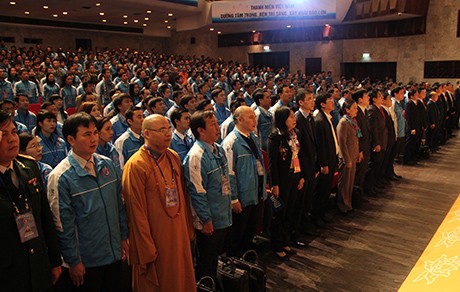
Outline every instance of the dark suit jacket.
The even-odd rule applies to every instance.
[[[298,137],[301,147],[299,155],[300,160],[303,171],[307,177],[311,177],[315,172],[317,168],[317,153],[316,144],[315,127],[315,123],[313,118],[311,119],[310,128],[308,125],[308,121],[299,110],[295,113],[296,121],[296,127],[298,130]]]
[[[324,112],[321,109],[314,118],[315,124],[317,147],[318,163],[321,168],[327,166],[330,168],[335,169],[337,165],[337,151],[334,140],[334,134],[330,124]]]
[[[269,162],[268,165],[271,186],[279,185],[287,181],[287,178],[290,174],[290,170],[292,155],[292,151],[289,145],[289,141],[290,139],[288,135],[280,135],[275,129],[269,136],[267,145]],[[304,174],[301,171],[300,176],[301,178],[305,178]]]
[[[20,181],[20,193],[28,198],[29,205],[33,212],[39,236],[24,243],[20,242],[17,226],[13,214],[15,212],[3,180],[0,180],[0,281],[3,291],[42,291],[51,287],[51,279],[50,268],[60,266],[61,264],[61,258],[56,235],[55,226],[41,178],[40,172],[36,163],[33,159],[21,156],[18,156],[13,162],[16,175]]]
[[[396,138],[394,123],[389,113],[384,109],[384,111],[386,118],[386,126],[388,134],[388,144],[387,148],[390,149],[394,145]]]
[[[363,152],[365,156],[366,154],[371,152],[371,141],[369,123],[368,118],[364,112],[363,112],[359,106],[358,105],[358,109],[357,118],[356,116],[357,123],[361,130],[362,136],[359,140],[359,148],[360,152]]]
[[[372,148],[376,147],[377,145],[381,145],[381,150],[386,150],[388,142],[388,131],[385,119],[378,107],[374,105],[370,105],[367,110],[367,115],[369,122],[370,131],[371,137],[371,142]],[[386,111],[383,109],[384,113]]]
[[[454,105],[457,113],[460,112],[460,88],[457,87],[454,91]]]
[[[423,129],[426,129],[428,122],[427,108],[426,107],[424,103],[420,100],[417,103],[417,109],[418,109],[421,120],[421,125]]]
[[[409,100],[406,104],[406,110],[405,108],[406,116],[406,124],[407,122],[406,132],[409,133],[413,130],[416,130],[416,135],[420,134],[422,129],[422,118],[416,104],[411,100]]]
[[[431,100],[429,100],[427,104],[428,122],[428,127],[429,127],[433,124],[435,124],[435,128],[438,128],[440,125],[440,113],[437,104]]]
[[[437,103],[440,114],[441,122],[443,122],[443,119],[444,121],[447,114],[447,103],[444,95],[442,94],[440,94],[436,103]]]

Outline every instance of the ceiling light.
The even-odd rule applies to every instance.
[[[262,48],[267,51],[270,50],[270,46],[266,45]]]
[[[164,20],[164,23],[168,23],[169,21],[168,20]]]
[[[43,5],[43,9],[48,9],[49,7],[45,5],[44,7]]]
[[[68,15],[68,12],[65,11],[61,13],[64,15]]]
[[[57,14],[53,14],[53,17],[57,18],[59,16]]]
[[[29,15],[31,13],[28,11],[23,12],[27,15]]]
[[[150,19],[147,17],[143,18],[147,21]]]
[[[214,28],[210,28],[210,31],[214,31]]]
[[[126,25],[129,23],[125,21],[125,22],[122,23]]]
[[[142,25],[145,27],[148,25],[145,23]]]
[[[123,18],[128,18],[128,16],[127,15],[123,15]]]
[[[16,2],[12,2],[14,1],[10,2],[10,5],[16,5]]]
[[[362,58],[365,59],[370,59],[371,55],[369,52],[363,52],[362,54]]]
[[[136,19],[135,21],[134,19],[134,23],[138,23],[140,21]]]
[[[147,13],[150,14],[153,12],[150,10],[148,10]]]
[[[99,15],[104,16],[106,14],[104,12],[100,12]]]
[[[257,30],[252,30],[252,33],[255,33],[256,31]]]
[[[171,26],[167,26],[168,29],[171,29]]]
[[[95,4],[97,7],[101,6],[101,3],[97,3]]]
[[[102,22],[104,22],[104,23],[108,21],[105,19],[103,19]]]
[[[325,24],[325,27],[329,27],[330,25],[329,24]]]
[[[216,33],[221,34],[221,32],[219,31]]]
[[[168,13],[168,16],[171,17],[173,16],[173,13]]]
[[[290,28],[291,28],[291,25],[288,25],[285,27]]]

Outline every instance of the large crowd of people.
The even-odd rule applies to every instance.
[[[1,254],[0,281],[5,290],[26,291],[120,291],[129,262],[133,291],[195,291],[197,279],[207,276],[216,278],[219,255],[240,256],[254,246],[254,237],[268,239],[276,260],[288,261],[299,248],[307,248],[302,235],[317,236],[331,222],[327,215],[331,193],[335,193],[336,209],[344,216],[363,205],[363,201],[381,195],[391,182],[403,179],[394,171],[394,162],[412,166],[441,148],[458,127],[460,108],[460,84],[444,83],[397,83],[390,79],[378,81],[341,78],[335,82],[330,71],[307,76],[301,72],[291,73],[284,68],[259,67],[200,56],[176,56],[150,51],[141,52],[130,49],[109,49],[90,51],[54,50],[50,47],[9,48],[0,43],[0,186]]]

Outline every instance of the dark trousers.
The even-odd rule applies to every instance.
[[[434,129],[428,126],[426,140],[430,149],[433,150],[437,148],[438,146],[438,129],[437,125]]]
[[[214,229],[213,235],[204,235],[200,230],[196,230],[197,240],[198,255],[196,272],[197,276],[196,278],[200,279],[205,276],[209,276],[216,280],[217,266],[218,260],[218,256],[224,253],[225,241],[227,239],[227,235],[230,229],[230,227],[222,229]]]
[[[302,228],[311,221],[310,216],[312,209],[313,204],[314,188],[316,184],[315,174],[314,172],[306,177],[303,189],[300,190],[299,198],[303,199],[298,201],[298,205],[303,207],[300,216],[299,222],[302,226],[299,227]]]
[[[404,162],[409,163],[416,161],[416,159],[418,155],[419,150],[421,141],[421,133],[417,133],[413,135],[409,133],[406,137],[406,142],[404,158]]]
[[[316,219],[323,219],[327,208],[330,195],[332,188],[333,180],[336,166],[329,166],[329,173],[325,174],[319,173],[317,178],[316,187],[314,191],[313,199],[313,203],[312,207],[311,216]]]
[[[363,187],[370,158],[370,152],[368,151],[363,151],[363,159],[359,164],[358,162],[356,166],[355,179],[354,185],[360,189],[363,189]]]
[[[382,166],[382,170],[381,175],[386,178],[392,177],[394,172],[393,166],[395,155],[395,153],[396,141],[392,141],[392,143],[388,143],[387,149],[385,152],[384,158]]]
[[[289,173],[279,186],[279,196],[285,205],[283,209],[272,215],[271,232],[271,244],[273,251],[278,252],[282,251],[284,247],[289,245],[290,237],[292,228],[291,227],[295,219],[295,204],[297,200],[298,191],[297,189],[299,178],[299,174]]]
[[[376,183],[382,179],[381,175],[382,171],[383,159],[384,161],[385,153],[386,151],[382,150],[379,152],[372,152],[370,158],[367,171],[366,173],[364,185],[364,189],[366,192],[372,190],[373,190],[376,185]]]
[[[122,292],[122,261],[118,261],[112,264],[98,267],[85,268],[84,284],[78,287],[74,286],[71,280],[68,268],[62,268],[62,274],[55,286],[55,291],[68,292],[70,291],[79,292],[83,291],[88,292],[94,292],[117,291]]]
[[[256,231],[259,221],[260,209],[262,204],[258,204],[256,205],[252,205],[242,208],[242,212],[238,214],[233,213],[233,223],[230,229],[228,239],[229,244],[228,247],[228,256],[236,256],[240,257],[247,250],[251,249],[253,237],[255,236]]]

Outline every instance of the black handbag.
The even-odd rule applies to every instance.
[[[249,283],[249,276],[247,271],[236,267],[236,266],[232,258],[222,258],[220,257],[218,261],[217,275],[217,279],[225,292],[250,292]]]
[[[249,276],[249,286],[251,292],[266,292],[266,282],[267,278],[266,273],[266,267],[258,262],[258,255],[256,251],[252,250],[247,250],[241,258],[232,257],[232,260],[237,268],[247,271]]]
[[[213,278],[209,276],[206,276],[202,278],[197,282],[197,292],[216,292],[216,285]],[[205,283],[206,282],[208,283]]]

